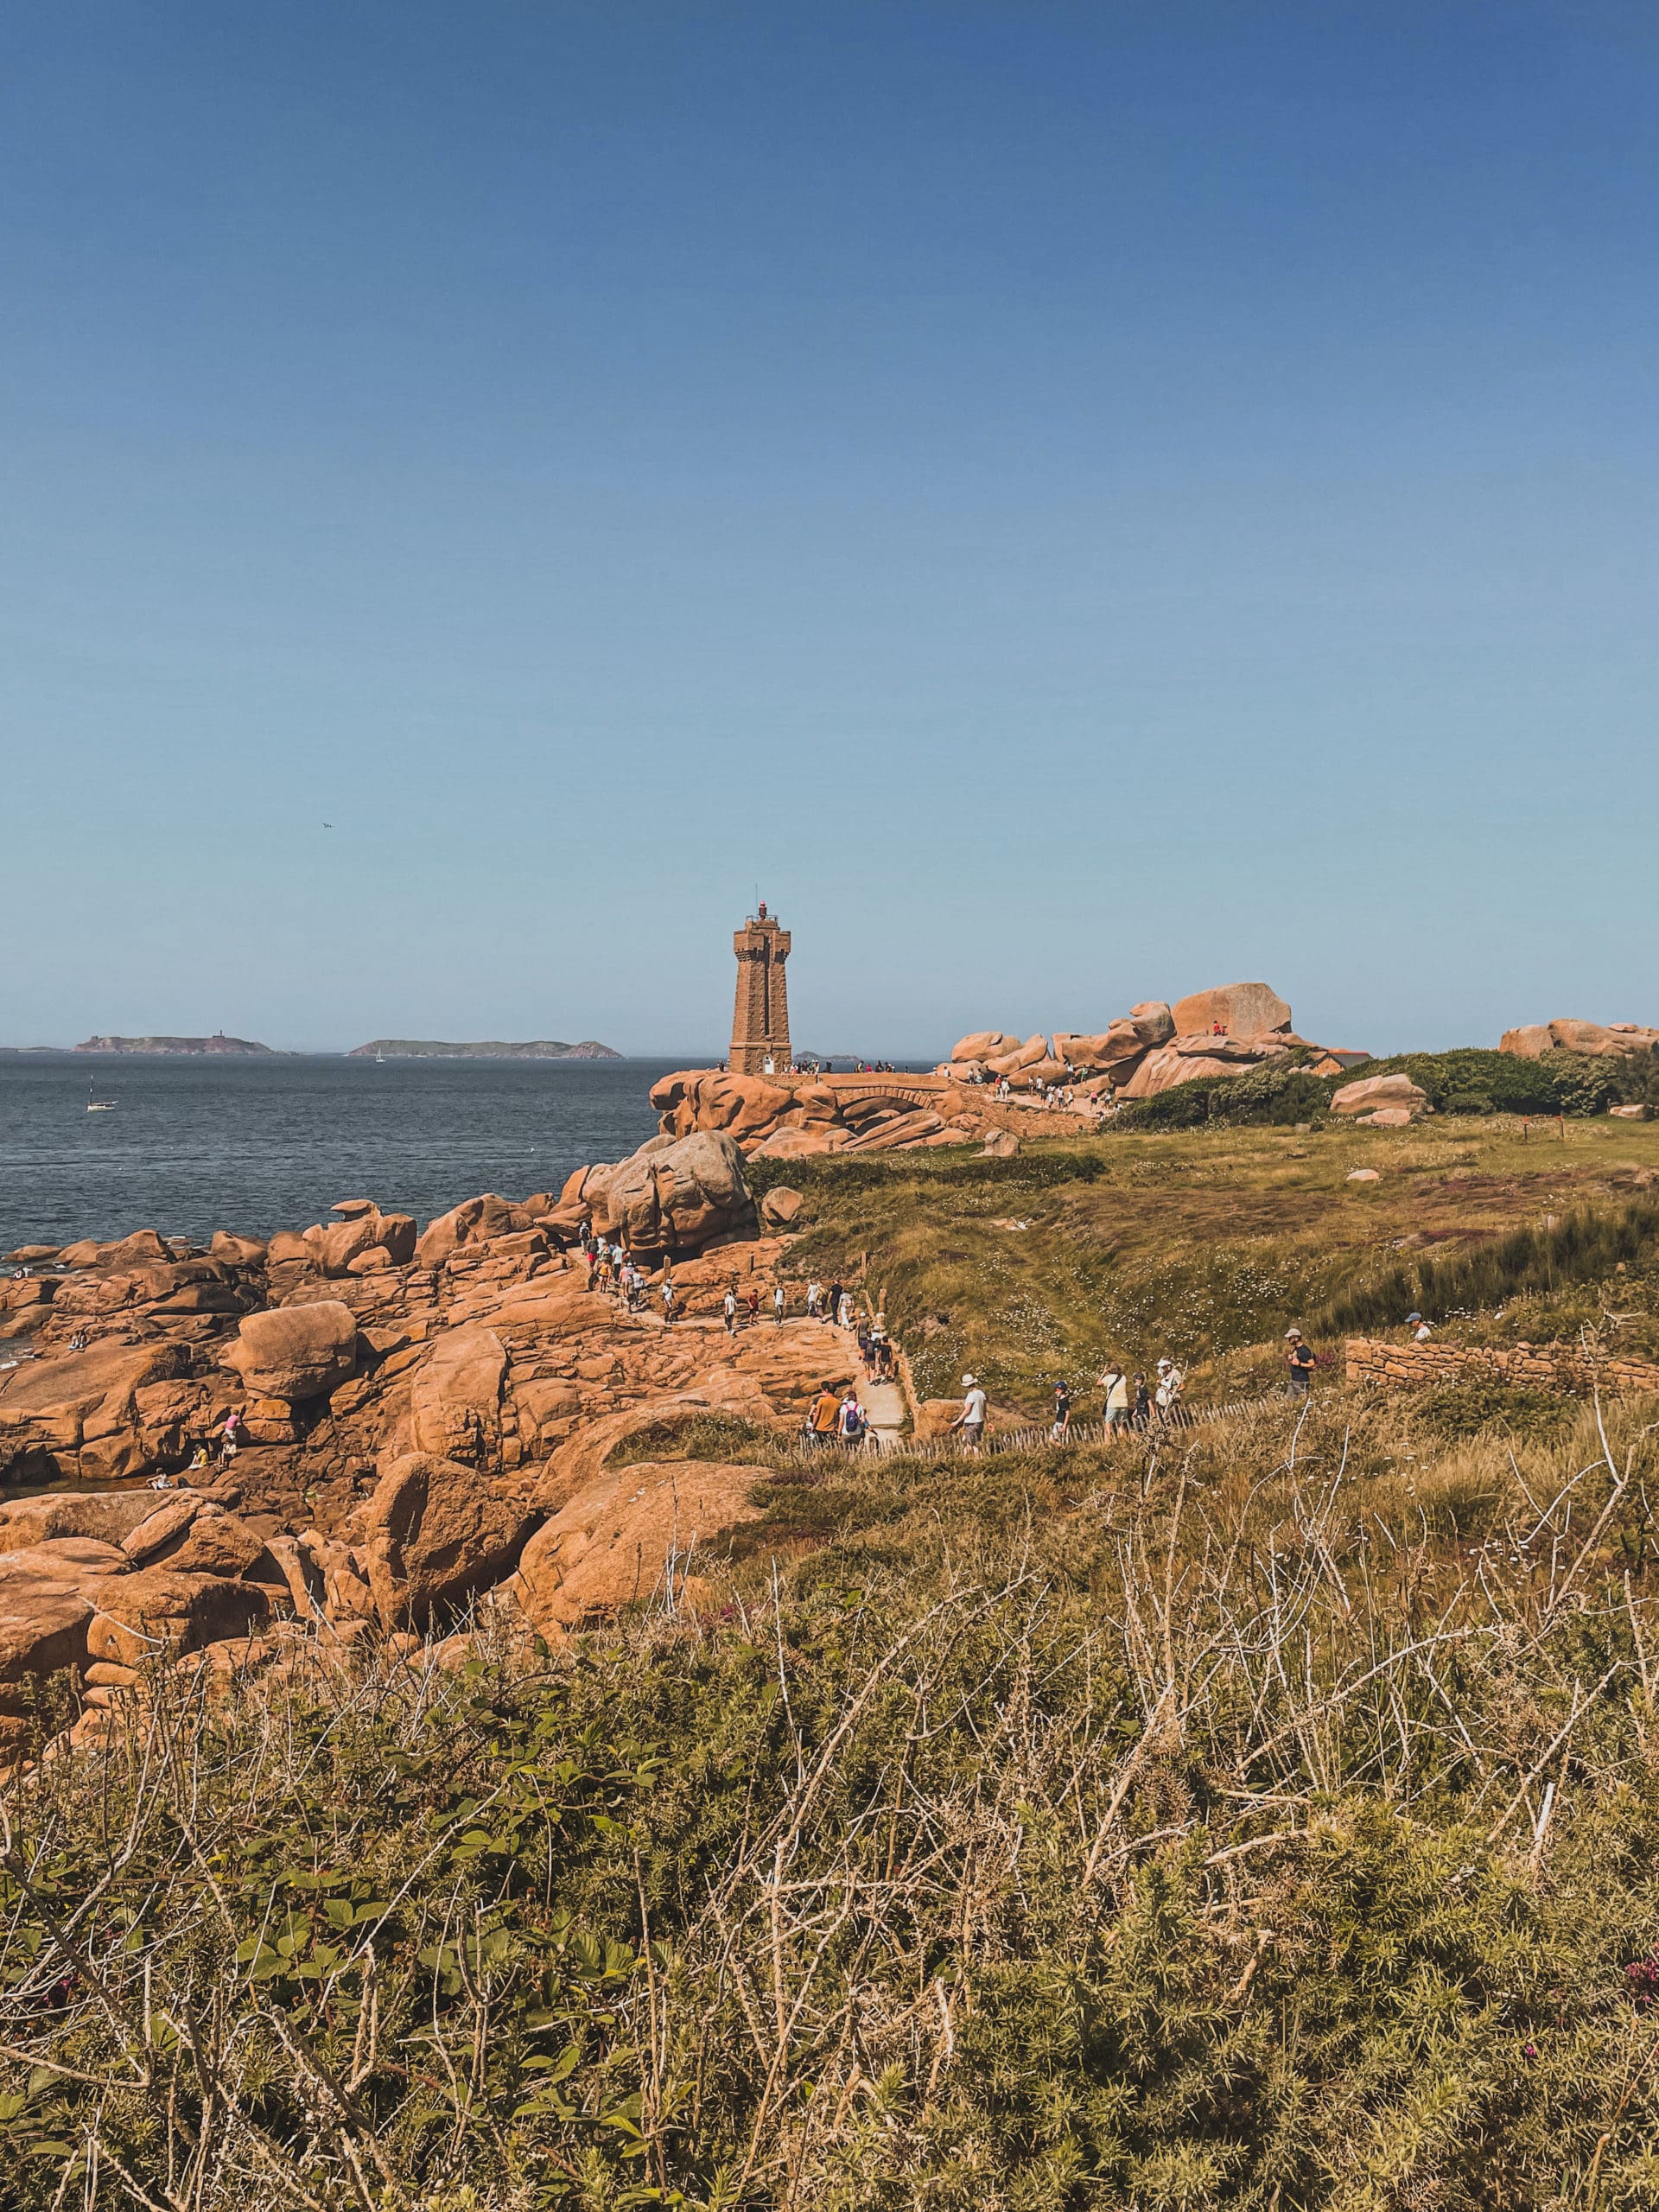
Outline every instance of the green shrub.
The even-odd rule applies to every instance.
[[[1408,1052],[1369,1061],[1327,1082],[1330,1090],[1352,1080],[1396,1071],[1408,1073],[1436,1109],[1451,1113],[1493,1110],[1528,1116],[1593,1116],[1629,1096],[1645,1096],[1639,1086],[1653,1078],[1649,1064],[1552,1051],[1537,1060],[1480,1048],[1458,1048],[1441,1053]],[[1484,1109],[1455,1102],[1475,1097],[1490,1102]]]
[[[1286,1127],[1313,1120],[1327,1111],[1330,1096],[1329,1084],[1300,1066],[1271,1062],[1236,1076],[1198,1078],[1121,1108],[1115,1127],[1135,1132],[1192,1128],[1210,1122]]]
[[[1451,1116],[1490,1116],[1496,1111],[1494,1101],[1489,1093],[1482,1091],[1459,1091],[1448,1092],[1440,1109]]]
[[[1545,1065],[1557,1064],[1551,1069],[1559,1112],[1573,1117],[1590,1117],[1604,1114],[1623,1097],[1624,1065],[1618,1059],[1560,1053],[1547,1055]]]

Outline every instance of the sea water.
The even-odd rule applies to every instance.
[[[334,1200],[362,1197],[425,1221],[483,1191],[515,1198],[558,1189],[575,1166],[623,1158],[658,1130],[647,1093],[673,1061],[394,1061],[308,1056],[191,1058],[0,1053],[0,1255],[20,1244],[115,1238],[143,1227],[202,1243],[218,1228],[262,1236],[324,1219]],[[113,1113],[87,1113],[88,1083],[98,1098],[116,1101]]]

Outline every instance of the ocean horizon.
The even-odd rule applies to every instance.
[[[361,1058],[346,1053],[116,1054],[0,1048],[0,1255],[22,1244],[115,1239],[143,1228],[203,1243],[219,1228],[260,1237],[324,1219],[337,1199],[364,1197],[425,1222],[487,1190],[512,1198],[558,1190],[575,1168],[622,1159],[658,1130],[648,1093],[658,1078],[683,1066],[714,1066],[716,1058],[520,1059]],[[116,1110],[88,1114],[92,1091]]]

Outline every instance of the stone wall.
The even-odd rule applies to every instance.
[[[1610,1394],[1659,1393],[1659,1363],[1613,1356],[1590,1356],[1572,1344],[1518,1344],[1511,1348],[1466,1347],[1433,1341],[1400,1343],[1356,1338],[1346,1342],[1347,1381],[1423,1386],[1455,1381],[1473,1372],[1483,1372],[1510,1385],[1588,1395],[1595,1386]]]

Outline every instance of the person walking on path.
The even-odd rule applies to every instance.
[[[839,1432],[841,1402],[828,1382],[823,1382],[808,1410],[808,1430],[814,1445],[818,1447],[827,1446]]]
[[[855,1319],[855,1310],[854,1299],[850,1291],[843,1291],[840,1298],[837,1315],[838,1324],[842,1329],[850,1330],[854,1327]]]
[[[816,1280],[810,1280],[807,1286],[805,1296],[805,1307],[807,1319],[819,1319],[823,1288]]]
[[[1154,1395],[1154,1401],[1160,1421],[1166,1427],[1172,1425],[1179,1405],[1184,1387],[1184,1373],[1167,1357],[1160,1357],[1157,1363],[1158,1381]]]
[[[961,1432],[965,1450],[976,1453],[979,1451],[986,1426],[988,1409],[987,1395],[975,1374],[963,1375],[963,1382],[966,1395],[962,1413],[950,1426],[950,1433]]]
[[[878,1312],[871,1330],[871,1346],[874,1365],[874,1380],[886,1382],[891,1379],[893,1372],[893,1346],[886,1327],[884,1313]]]
[[[1072,1404],[1071,1395],[1068,1385],[1063,1381],[1056,1384],[1054,1394],[1054,1416],[1049,1440],[1055,1443],[1064,1443],[1067,1439]]]
[[[775,1323],[781,1325],[785,1318],[787,1304],[787,1295],[785,1284],[780,1281],[775,1284],[772,1297],[772,1302]]]
[[[1129,1420],[1130,1401],[1128,1377],[1120,1363],[1112,1360],[1098,1379],[1104,1393],[1103,1417],[1109,1440],[1118,1432],[1127,1427]]]
[[[730,1336],[734,1335],[736,1327],[737,1301],[734,1287],[729,1285],[722,1299],[721,1310],[727,1333]]]
[[[843,1293],[841,1282],[837,1280],[832,1282],[829,1292],[823,1317],[827,1323],[834,1325],[838,1319]]]
[[[1287,1331],[1287,1358],[1290,1387],[1294,1395],[1301,1397],[1309,1396],[1316,1356],[1296,1327]]]
[[[747,1295],[747,1301],[750,1323],[753,1325],[758,1321],[760,1305],[760,1293],[757,1286],[751,1281]]]
[[[861,1440],[865,1432],[864,1414],[855,1388],[850,1382],[845,1389],[839,1412],[838,1428],[842,1443],[849,1449],[855,1448]]]

